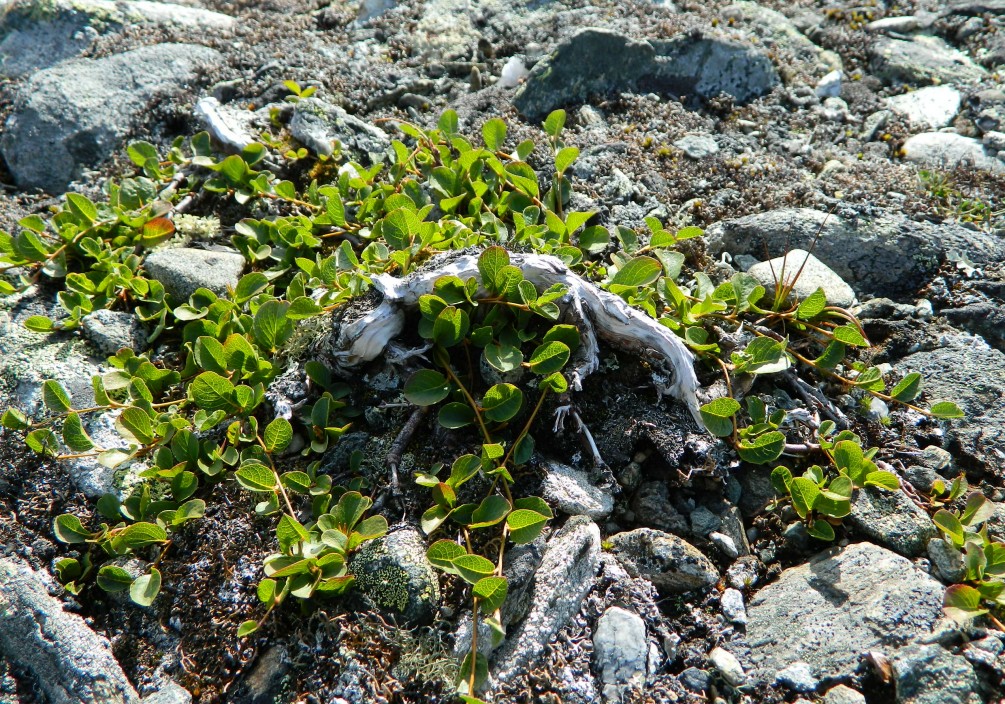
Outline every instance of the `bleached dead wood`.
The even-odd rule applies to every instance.
[[[671,331],[643,313],[630,307],[620,297],[602,290],[574,273],[557,258],[543,255],[511,253],[511,263],[522,271],[525,278],[541,290],[559,283],[569,291],[560,302],[564,319],[578,326],[582,343],[569,376],[572,387],[581,391],[583,380],[598,369],[600,362],[598,338],[614,347],[640,356],[662,368],[670,377],[668,382],[660,384],[660,390],[685,403],[698,424],[703,428],[696,392],[699,387],[693,366],[694,356],[682,341]],[[446,256],[442,265],[431,265],[405,278],[380,275],[374,278],[374,287],[384,295],[381,304],[363,317],[344,326],[337,337],[335,356],[343,367],[349,368],[377,358],[403,329],[405,311],[417,308],[420,296],[431,293],[436,280],[444,276],[455,276],[464,280],[478,274],[476,255]]]

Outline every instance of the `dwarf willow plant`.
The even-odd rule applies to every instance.
[[[24,325],[41,334],[74,332],[88,314],[101,309],[129,311],[143,324],[149,344],[178,352],[122,349],[108,360],[112,370],[92,378],[92,398],[74,399],[58,381],[45,381],[39,413],[9,407],[1,418],[8,432],[23,432],[31,450],[58,458],[87,458],[132,474],[136,487],[98,501],[98,517],[60,516],[55,523],[57,537],[85,549],[81,559],[62,559],[56,569],[69,590],[80,591],[93,575],[100,588],[129,591],[138,603],[152,603],[162,580],[158,566],[181,530],[204,514],[212,485],[234,481],[254,496],[258,514],[274,517],[277,551],[267,559],[259,592],[267,613],[289,596],[306,598],[339,593],[351,585],[346,558],[387,529],[383,518],[365,516],[371,505],[360,482],[335,487],[315,459],[344,433],[355,411],[345,405],[351,388],[317,360],[304,364],[311,395],[299,409],[271,408],[266,393],[292,357],[295,330],[368,291],[375,274],[408,275],[438,253],[472,247],[485,248],[477,282],[446,279],[422,300],[418,333],[432,341],[434,366],[409,379],[405,397],[420,405],[439,405],[438,422],[448,427],[476,426],[482,440],[480,452],[458,459],[444,481],[432,470],[418,478],[432,490],[434,504],[422,518],[428,532],[454,530],[461,542],[441,540],[430,549],[433,562],[471,582],[474,609],[495,626],[507,586],[500,567],[505,544],[533,537],[552,514],[541,499],[512,497],[513,472],[534,452],[529,428],[547,395],[566,391],[562,369],[579,341],[575,329],[557,324],[559,289],[538,291],[507,263],[503,247],[553,255],[580,274],[657,318],[726,378],[730,395],[701,409],[708,430],[730,442],[745,462],[774,463],[786,448],[785,418],[750,405],[741,419],[732,379],[781,372],[796,362],[843,385],[938,418],[961,415],[955,404],[916,407],[921,376],[909,374],[888,393],[879,370],[845,358],[849,350],[869,345],[848,311],[828,306],[822,290],[786,310],[782,300],[762,309],[763,287],[744,273],[716,286],[701,270],[685,278],[682,242],[702,235],[698,227],[670,231],[656,218],[646,218],[647,232],[617,226],[613,235],[588,211],[569,210],[571,169],[580,152],[563,140],[565,112],[558,110],[544,121],[545,142],[509,145],[506,123],[495,118],[482,125],[480,141],[461,135],[456,112],[446,111],[432,130],[400,121],[384,162],[368,166],[345,159],[341,150],[316,164],[307,183],[295,183],[269,171],[269,147],[254,143],[238,154],[220,155],[205,132],[177,141],[163,155],[150,143],[136,142],[126,150],[138,173],[108,185],[101,203],[73,193],[49,218],[34,215],[20,221],[17,234],[0,233],[0,296],[16,295],[44,279],[58,286],[59,315],[29,317]],[[245,256],[249,270],[223,296],[202,288],[181,301],[144,269],[150,249],[184,243],[179,213],[231,200],[248,215],[236,223],[229,243]],[[474,696],[485,661],[471,654],[464,669],[464,696]],[[843,496],[842,467],[831,450],[818,449],[838,474],[825,487],[810,473],[819,490]],[[538,399],[529,410],[516,380],[521,373],[537,376]],[[499,530],[498,553],[486,558],[480,535]],[[491,487],[482,497],[468,497],[473,474],[482,474]],[[113,426],[119,439],[98,444],[91,436],[97,426]],[[126,555],[148,560],[139,578],[124,567]],[[544,165],[544,179],[528,162],[533,153]],[[262,619],[243,624],[242,635],[257,629]],[[747,341],[730,347],[721,334]],[[816,499],[805,508],[826,515]]]
[[[553,514],[547,503],[539,497],[513,498],[514,471],[529,461],[535,449],[531,428],[548,394],[565,394],[569,385],[561,372],[580,343],[579,332],[571,325],[554,324],[561,313],[556,303],[566,292],[560,284],[540,293],[511,262],[505,249],[495,245],[485,250],[478,259],[479,278],[442,277],[435,283],[433,293],[420,297],[420,334],[432,342],[432,356],[437,368],[415,371],[403,389],[407,400],[420,407],[439,405],[438,424],[449,429],[477,425],[482,441],[479,454],[464,454],[453,462],[448,476],[441,478],[442,464],[416,476],[417,483],[430,488],[434,504],[422,514],[421,525],[427,535],[449,531],[460,539],[439,539],[430,546],[426,555],[433,565],[468,582],[472,599],[472,643],[459,673],[459,692],[470,700],[487,676],[488,664],[478,647],[479,614],[483,614],[497,646],[506,634],[500,611],[507,594],[508,582],[502,571],[506,543],[524,544],[535,540]],[[493,378],[521,381],[526,372],[534,376],[539,395],[529,412],[524,392],[515,384]],[[465,500],[463,486],[480,474],[491,480],[482,500]],[[495,532],[495,541],[478,540],[476,533]],[[482,554],[476,546],[491,547],[491,555]]]

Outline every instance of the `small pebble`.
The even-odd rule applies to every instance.
[[[716,647],[709,655],[709,659],[712,664],[718,671],[726,682],[735,687],[741,686],[746,680],[746,676],[741,665],[736,657],[731,653],[720,647]]]
[[[723,593],[720,599],[720,605],[723,615],[731,622],[735,624],[744,625],[747,623],[747,616],[743,596],[741,592],[734,588],[727,588]]]

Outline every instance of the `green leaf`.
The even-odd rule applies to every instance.
[[[201,336],[197,338],[193,351],[197,365],[205,370],[214,372],[222,375],[228,371],[227,364],[227,359],[224,347],[216,338],[205,336]]]
[[[959,548],[963,545],[965,537],[965,530],[961,521],[952,513],[945,509],[941,509],[933,515],[932,519],[935,524],[946,536],[950,538],[951,542]]]
[[[507,516],[506,521],[512,541],[517,544],[523,544],[531,542],[540,535],[549,517],[531,509],[525,508],[516,508]]]
[[[275,475],[269,468],[261,464],[254,462],[250,462],[241,466],[235,473],[235,478],[241,486],[248,490],[258,492],[270,492],[275,491],[276,487]]]
[[[125,437],[134,439],[139,443],[145,445],[152,443],[155,438],[155,432],[150,417],[146,411],[136,406],[129,406],[123,410],[115,422],[115,426]]]
[[[423,531],[427,535],[431,535],[447,518],[450,512],[442,506],[434,505],[425,511],[420,518],[420,525]]]
[[[116,550],[129,549],[133,550],[155,544],[161,544],[167,541],[166,531],[158,525],[147,522],[139,522],[128,526],[113,538],[113,546]]]
[[[42,391],[43,401],[47,409],[52,413],[62,413],[71,409],[71,405],[70,397],[64,386],[56,380],[48,379],[43,384]]]
[[[485,498],[473,512],[471,517],[472,521],[468,527],[471,528],[482,528],[494,525],[502,521],[510,511],[511,507],[508,501],[503,497],[497,494],[493,494]]]
[[[846,347],[843,343],[835,341],[831,341],[826,347],[821,355],[814,362],[815,365],[828,370],[832,370],[843,361],[846,353]]]
[[[867,473],[864,483],[867,486],[873,486],[891,491],[896,491],[900,489],[900,482],[898,477],[894,474],[887,471],[878,470]]]
[[[833,541],[835,538],[835,533],[833,527],[826,520],[816,520],[807,527],[807,532],[810,536],[823,541]]]
[[[259,601],[268,605],[272,605],[275,599],[277,592],[277,583],[275,579],[265,578],[260,581],[256,591]]]
[[[629,261],[617,271],[610,283],[614,285],[619,285],[635,287],[647,286],[655,282],[663,272],[662,266],[658,260],[647,256],[640,256]]]
[[[495,384],[486,391],[481,404],[485,418],[497,422],[504,422],[510,420],[518,414],[523,404],[523,392],[513,384]]]
[[[495,567],[493,563],[482,556],[470,554],[464,554],[454,559],[452,563],[458,575],[471,584],[475,584],[481,579],[485,577],[490,576],[494,573]]]
[[[430,563],[436,567],[451,574],[458,574],[453,564],[453,560],[465,554],[466,550],[461,546],[454,542],[449,540],[438,540],[431,545],[427,550],[426,556]]]
[[[566,324],[559,324],[551,327],[542,337],[543,342],[559,341],[564,343],[570,350],[574,351],[579,348],[581,341],[579,330],[575,326]]]
[[[862,335],[856,326],[849,325],[843,325],[833,330],[833,335],[836,340],[850,346],[861,347],[869,347],[869,343]]]
[[[555,169],[560,174],[564,173],[574,162],[578,157],[580,153],[579,149],[575,147],[565,147],[558,152],[555,157]]]
[[[540,381],[539,387],[542,391],[547,390],[557,394],[565,393],[569,389],[568,382],[561,373],[556,372],[547,376]]]
[[[922,377],[920,373],[915,372],[907,375],[890,391],[890,395],[896,400],[907,403],[912,401],[919,395]]]
[[[293,438],[293,428],[289,421],[284,418],[277,417],[266,426],[263,436],[264,444],[267,452],[272,453],[277,452],[281,452],[288,447]]]
[[[496,342],[492,342],[486,346],[483,353],[486,361],[490,366],[503,373],[509,372],[519,368],[522,364],[524,359],[523,355],[519,348],[513,345],[506,345]]]
[[[64,543],[73,544],[83,543],[92,537],[91,533],[84,529],[79,519],[75,516],[71,514],[62,514],[55,519],[54,524],[54,531],[57,539]]]
[[[274,353],[288,340],[294,331],[293,321],[286,316],[290,304],[271,299],[260,306],[254,317],[252,329],[256,343],[267,351]]]
[[[482,134],[486,149],[493,152],[499,151],[504,143],[507,133],[507,127],[505,122],[498,118],[493,118],[482,125]]]
[[[732,417],[741,407],[737,401],[730,397],[720,397],[700,407],[701,417],[710,433],[719,437],[729,437],[733,431]]]
[[[80,194],[70,192],[66,194],[68,209],[77,216],[84,219],[88,225],[92,223],[97,219],[98,214],[95,205],[86,197]]]
[[[30,424],[24,413],[17,409],[12,407],[7,409],[0,420],[0,425],[5,428],[13,430],[23,430],[29,428]]]
[[[507,595],[508,587],[507,578],[493,576],[491,577],[486,577],[476,582],[472,588],[472,594],[480,600],[480,605],[483,613],[492,613],[499,609],[504,602]]]
[[[248,636],[259,630],[259,623],[254,620],[247,620],[242,622],[237,631],[237,638],[243,638]]]
[[[418,406],[430,406],[440,402],[450,394],[450,384],[444,375],[434,370],[426,369],[420,369],[411,375],[404,386],[404,396],[411,403]]]
[[[500,246],[493,246],[488,248],[478,257],[478,268],[483,286],[490,292],[498,292],[501,283],[500,274],[505,267],[509,266],[510,260],[508,252]]]
[[[544,342],[534,350],[529,361],[529,366],[532,372],[544,376],[560,371],[568,361],[571,355],[571,351],[565,343],[558,341]]]
[[[801,320],[812,320],[822,313],[827,304],[826,296],[822,288],[818,288],[804,300],[799,305],[796,312],[796,317]]]
[[[988,609],[982,608],[982,596],[978,590],[968,585],[956,584],[947,588],[944,597],[944,608],[946,615],[958,622],[964,624],[978,616],[988,613]]]
[[[31,316],[24,321],[24,327],[33,332],[44,333],[52,331],[54,326],[53,322],[49,317],[38,315]]]
[[[121,567],[113,565],[104,565],[99,569],[96,580],[99,587],[105,591],[111,593],[124,591],[130,588],[133,581],[132,576],[126,570]]]
[[[774,461],[783,453],[785,442],[785,437],[781,432],[772,431],[759,436],[752,440],[742,440],[737,447],[738,454],[743,461],[755,464],[766,464]]]
[[[437,344],[447,348],[457,345],[466,337],[470,327],[469,315],[462,309],[452,306],[448,306],[441,311],[433,323],[432,338]]]
[[[234,293],[234,299],[236,303],[244,303],[263,291],[268,287],[269,281],[265,274],[258,272],[253,272],[242,277],[239,281]]]
[[[452,464],[450,476],[445,483],[456,489],[475,476],[482,467],[481,459],[477,456],[472,454],[466,454],[457,458]]]
[[[931,414],[935,417],[941,419],[946,419],[963,418],[965,415],[958,405],[952,402],[945,401],[934,404],[930,409]]]
[[[70,450],[76,453],[80,453],[87,452],[96,446],[83,428],[81,420],[76,412],[68,414],[64,421],[62,431],[62,435],[64,442]]]
[[[229,410],[234,407],[231,400],[234,389],[233,384],[226,378],[214,372],[203,372],[196,377],[189,386],[188,395],[198,406],[208,411]]]
[[[566,121],[566,114],[565,110],[559,109],[550,113],[542,124],[544,131],[553,138],[557,138],[564,126]]]
[[[966,504],[963,512],[960,517],[961,523],[968,528],[974,529],[992,517],[995,513],[996,508],[994,503],[990,501],[980,491],[975,491],[968,495]]]
[[[793,477],[791,470],[784,466],[777,466],[772,472],[770,476],[770,480],[773,488],[777,494],[783,496],[789,494],[789,487]]]
[[[437,418],[440,425],[445,428],[452,429],[461,428],[474,423],[476,418],[473,410],[467,403],[457,402],[452,402],[446,404],[440,408]]]
[[[789,489],[793,504],[793,507],[800,517],[805,519],[813,508],[814,503],[819,495],[820,490],[816,483],[805,477],[794,477],[789,484]]]
[[[284,513],[276,527],[276,534],[280,549],[284,553],[289,553],[291,547],[295,544],[308,539],[309,535],[306,529],[294,518]]]
[[[49,428],[40,428],[29,432],[25,439],[27,446],[36,453],[54,457],[58,455],[60,450],[58,439],[55,433]]]
[[[131,600],[141,606],[147,607],[151,606],[161,588],[161,573],[157,569],[152,567],[150,573],[141,576],[132,582],[129,588],[130,596]]]
[[[440,117],[437,124],[438,129],[445,133],[448,136],[456,135],[459,131],[459,122],[457,113],[453,109],[448,109]]]
[[[286,314],[290,320],[303,320],[318,315],[323,312],[323,308],[312,299],[306,296],[298,296],[291,304]]]

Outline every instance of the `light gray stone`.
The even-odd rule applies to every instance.
[[[397,4],[396,0],[362,0],[359,5],[357,12],[356,22],[363,24],[374,18],[382,15],[389,10],[394,8]]]
[[[734,559],[738,557],[740,553],[733,539],[729,536],[719,532],[713,532],[708,535],[709,540],[725,554],[730,559]]]
[[[746,675],[741,664],[736,656],[721,647],[715,647],[708,656],[711,663],[727,682],[734,687],[738,687],[744,684],[746,680]]]
[[[411,624],[426,624],[431,622],[437,613],[440,605],[439,576],[426,557],[426,542],[416,529],[406,528],[389,533],[383,537],[365,544],[351,560],[350,571],[356,578],[356,584],[360,591],[380,607],[398,616]]]
[[[645,682],[647,669],[648,649],[645,623],[638,615],[619,607],[612,607],[607,609],[598,621],[593,634],[593,666],[600,679],[606,698],[611,701],[620,701],[626,689],[641,687]]]
[[[964,657],[951,653],[939,644],[914,644],[898,652],[892,659],[898,704],[970,704],[974,699],[978,686],[978,681],[972,667]]]
[[[965,414],[964,418],[942,422],[945,435],[944,447],[959,460],[969,460],[996,472],[1005,457],[1005,354],[991,347],[981,338],[963,334],[945,336],[942,340],[943,346],[933,350],[920,351],[903,358],[894,367],[901,374],[917,371],[923,375],[927,397],[931,404],[940,401],[952,401],[959,405]]]
[[[746,608],[744,603],[743,594],[738,590],[734,588],[727,588],[720,598],[720,605],[723,615],[731,622],[736,624],[743,625],[747,623],[747,619]]]
[[[925,554],[929,540],[935,537],[937,532],[928,514],[914,503],[906,494],[899,490],[891,491],[873,487],[865,487],[856,491],[853,497],[851,514],[845,519],[849,525],[882,545],[908,557],[915,557]]]
[[[905,141],[902,150],[905,159],[924,167],[950,171],[959,166],[963,166],[995,172],[1005,172],[1005,165],[986,149],[980,140],[948,132],[926,132],[911,137]]]
[[[349,114],[341,108],[329,104],[319,99],[311,97],[297,101],[289,126],[292,136],[318,155],[330,156],[334,151],[336,142],[355,159],[365,165],[380,162],[391,143],[386,134],[376,127]]]
[[[0,557],[0,657],[33,672],[51,704],[78,704],[83,701],[98,704],[136,704],[140,699],[112,654],[109,643],[91,630],[80,616],[64,612],[60,602],[48,594],[46,584],[41,577],[21,562]]]
[[[809,563],[786,569],[777,581],[759,590],[749,602],[745,649],[739,656],[749,674],[759,681],[773,682],[777,673],[796,662],[807,662],[818,680],[849,677],[858,669],[861,655],[874,649],[889,655],[910,644],[932,638],[952,626],[943,618],[942,605],[944,586],[905,558],[883,548],[867,543],[857,543],[842,549],[831,549],[812,558]]]
[[[549,539],[539,568],[535,576],[530,610],[525,619],[514,628],[495,656],[492,678],[502,684],[522,674],[539,658],[552,638],[579,610],[583,599],[592,587],[599,567],[601,542],[599,528],[586,516],[576,516],[569,519],[564,526]]]
[[[837,685],[827,691],[824,695],[823,700],[824,704],[866,704],[866,699],[861,693],[845,685]]]
[[[870,66],[875,76],[888,83],[918,85],[949,83],[965,83],[979,81],[987,76],[987,71],[976,64],[964,53],[953,48],[940,38],[927,35],[919,35],[910,40],[881,37],[876,40],[870,51]]]
[[[135,315],[129,312],[100,309],[83,317],[81,321],[81,329],[83,333],[100,354],[107,356],[112,355],[122,348],[131,348],[138,352],[146,348],[146,334]]]
[[[648,579],[662,593],[680,593],[709,587],[715,584],[719,576],[715,566],[696,548],[677,536],[648,528],[640,528],[635,530],[614,535],[610,539],[613,554],[632,576]]]
[[[613,511],[614,501],[610,493],[606,492],[592,484],[585,472],[555,461],[549,461],[544,464],[545,474],[542,484],[542,494],[544,498],[555,505],[558,510],[568,515],[585,515],[595,520],[603,519]]]
[[[1005,248],[999,239],[953,224],[937,224],[913,221],[898,213],[854,221],[812,209],[780,209],[716,223],[705,230],[710,253],[717,257],[723,252],[761,256],[766,252],[779,257],[792,248],[808,249],[816,239],[813,254],[856,290],[859,295],[895,296],[901,294],[910,294],[936,274],[940,265],[952,250],[967,254],[971,261],[978,264],[1005,259]]]
[[[682,35],[668,40],[636,40],[611,30],[585,27],[558,44],[553,52],[533,67],[525,84],[514,96],[514,105],[528,119],[540,119],[554,109],[569,103],[584,101],[591,94],[630,91],[643,82],[649,87],[675,94],[685,94],[708,98],[724,93],[731,95],[738,103],[745,103],[771,90],[780,80],[767,55],[748,46],[718,38],[696,38]]]
[[[0,151],[16,183],[23,188],[40,188],[55,192],[61,191],[85,169],[103,162],[119,149],[124,138],[141,124],[154,97],[173,92],[194,80],[200,67],[222,61],[221,55],[215,50],[200,46],[168,43],[145,47],[97,59],[74,59],[35,73],[22,87],[0,138]]]
[[[245,267],[244,256],[235,252],[223,252],[189,248],[158,249],[147,255],[143,265],[150,277],[162,283],[167,293],[179,301],[186,301],[199,288],[206,288],[219,296],[226,295],[228,287],[235,288]]]
[[[966,571],[962,552],[950,543],[942,538],[934,538],[927,544],[927,554],[934,570],[934,574],[947,584],[955,584],[963,581]]]
[[[793,249],[784,256],[756,264],[747,271],[765,287],[768,298],[773,297],[777,282],[782,282],[786,286],[791,286],[793,295],[799,300],[804,300],[819,288],[823,288],[828,304],[846,308],[854,304],[856,298],[855,291],[836,273],[812,254],[801,249]]]
[[[174,682],[169,681],[154,693],[147,696],[142,699],[142,704],[190,704],[192,701],[192,695],[186,689]]]
[[[937,130],[951,123],[959,111],[962,98],[961,93],[952,86],[944,85],[940,86],[930,86],[888,98],[885,103],[894,111],[903,114],[913,123],[926,129]]]
[[[703,134],[695,134],[683,137],[674,142],[674,146],[683,151],[685,155],[692,159],[699,160],[715,155],[720,150],[715,140],[711,135]]]
[[[819,685],[819,682],[813,673],[812,667],[808,663],[802,662],[795,662],[778,672],[776,676],[776,682],[798,693],[810,693],[815,691]]]
[[[821,98],[836,97],[840,96],[842,84],[843,72],[839,70],[835,70],[828,73],[819,80],[815,88],[816,95]]]

